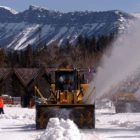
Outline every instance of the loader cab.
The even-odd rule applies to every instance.
[[[55,90],[65,91],[65,90],[69,91],[78,90],[79,86],[78,88],[78,80],[79,82],[78,77],[78,71],[69,69],[70,70],[57,70],[55,73],[55,82],[56,80],[55,86]]]

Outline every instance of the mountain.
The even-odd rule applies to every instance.
[[[108,11],[102,12],[92,12],[88,11],[82,12],[77,12],[79,11],[74,12],[62,13],[57,11],[47,10],[49,9],[34,6],[30,6],[29,9],[19,13],[10,8],[6,7],[0,7],[0,45],[10,49],[19,50],[26,48],[27,44],[32,44],[35,46],[41,41],[42,43],[49,44],[54,41],[59,43],[60,44],[67,40],[68,39],[72,42],[74,42],[79,35],[83,35],[89,37],[94,36],[107,35],[114,32],[120,32],[124,31],[124,30],[131,19],[134,17],[124,12],[117,10]]]

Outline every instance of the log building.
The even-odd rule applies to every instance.
[[[27,107],[29,105],[29,101],[35,96],[34,87],[37,86],[38,86],[41,91],[44,97],[48,95],[50,87],[50,81],[49,76],[46,69],[36,68],[0,68],[0,95],[9,95],[15,97],[21,97],[22,101],[22,103],[21,101],[23,107]]]

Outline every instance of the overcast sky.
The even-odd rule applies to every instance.
[[[0,5],[5,6],[7,6],[12,8],[18,11],[22,11],[26,9],[28,9],[29,5],[34,5],[46,7],[49,9],[53,10],[57,10],[65,12],[72,11],[83,11],[87,10],[92,11],[97,11],[112,10],[116,9],[125,11],[130,13],[135,12],[140,12],[140,0],[0,0]]]

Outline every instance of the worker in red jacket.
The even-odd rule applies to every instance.
[[[4,114],[4,109],[3,111],[4,104],[2,96],[0,96],[0,114]]]

